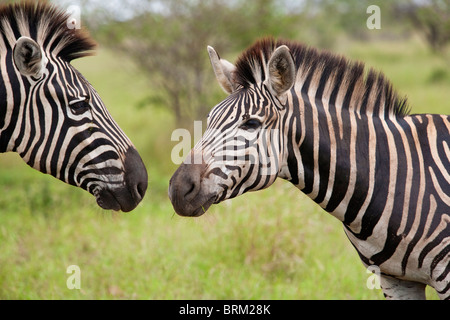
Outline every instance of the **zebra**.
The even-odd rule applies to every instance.
[[[133,210],[144,197],[147,187],[147,172],[142,160],[132,143],[112,118],[98,94],[89,82],[71,64],[72,60],[92,54],[96,44],[84,29],[68,28],[69,14],[62,10],[45,2],[26,2],[0,6],[0,153],[15,152],[31,167],[43,173],[49,174],[66,183],[82,188],[95,196],[97,203],[101,208],[127,212]]]
[[[182,216],[200,216],[212,205],[248,192],[268,188],[278,177],[289,181],[324,209],[342,222],[346,234],[368,270],[379,270],[381,288],[386,299],[425,299],[425,285],[433,286],[441,299],[450,299],[450,115],[421,114],[411,115],[406,98],[400,97],[382,73],[341,56],[293,41],[264,38],[257,41],[241,54],[234,65],[219,56],[213,48],[208,46],[210,60],[218,81],[228,97],[212,109],[207,118],[207,127],[203,136],[170,179],[169,196],[175,211]]]

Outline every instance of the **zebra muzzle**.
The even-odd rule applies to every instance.
[[[104,209],[127,212],[132,211],[141,201],[145,195],[148,183],[148,178],[147,171],[140,156],[134,148],[130,148],[127,152],[124,165],[124,185],[120,187],[106,188],[100,191],[97,195],[97,204]]]
[[[205,193],[201,184],[202,176],[207,166],[203,163],[199,164],[189,164],[183,163],[177,170],[172,177],[169,186],[169,197],[176,213],[181,216],[195,217],[202,216],[214,202],[216,198],[216,194]]]

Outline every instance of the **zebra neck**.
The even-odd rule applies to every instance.
[[[373,215],[372,219],[378,219],[382,212],[388,195],[390,177],[396,173],[389,168],[398,166],[396,157],[389,148],[389,139],[392,134],[391,128],[399,125],[395,118],[387,120],[382,118],[358,114],[350,110],[337,109],[320,106],[314,107],[306,105],[300,107],[300,111],[297,115],[296,133],[290,135],[297,137],[287,149],[292,150],[287,159],[290,176],[289,180],[323,208],[352,229],[360,230],[362,216],[367,212]]]

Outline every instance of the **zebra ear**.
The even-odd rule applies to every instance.
[[[16,66],[22,75],[27,76],[31,76],[37,78],[41,77],[46,65],[47,59],[43,54],[40,46],[32,39],[28,37],[23,36],[18,39],[13,50],[13,59]]]
[[[231,63],[226,60],[220,58],[216,51],[212,47],[208,46],[207,48],[212,66],[217,79],[222,88],[227,94],[231,94],[235,91],[237,87],[234,78],[234,74],[236,67]]]
[[[268,85],[272,93],[285,105],[287,97],[287,92],[291,89],[295,82],[296,74],[297,70],[292,56],[288,47],[284,45],[282,45],[275,50],[270,59],[268,63]]]

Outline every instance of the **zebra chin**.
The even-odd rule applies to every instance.
[[[200,197],[189,202],[183,201],[172,200],[172,204],[174,208],[176,213],[181,216],[188,217],[198,217],[204,214],[215,201],[216,195],[209,198],[204,196],[200,196]]]
[[[113,190],[103,189],[97,194],[96,199],[97,203],[102,209],[109,210],[128,212],[133,210],[139,203],[142,198],[139,196],[132,196],[127,188],[119,188],[121,189]]]

